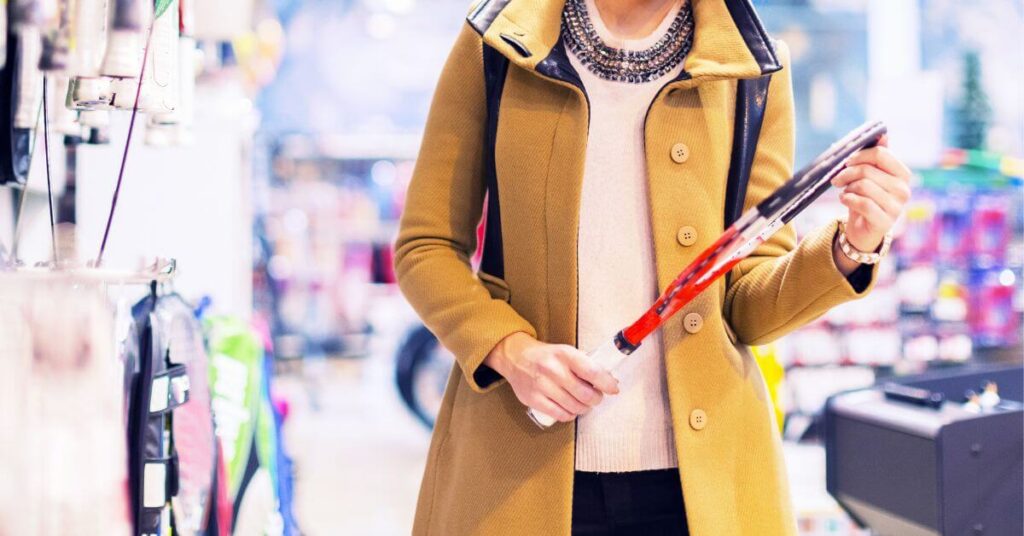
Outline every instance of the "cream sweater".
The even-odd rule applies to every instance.
[[[570,53],[570,60],[581,77],[590,102],[590,126],[580,205],[578,247],[578,344],[585,352],[594,350],[643,313],[659,295],[654,263],[643,133],[646,111],[662,86],[681,72],[682,64],[657,81],[639,84],[606,81],[594,75]],[[624,472],[677,467],[668,400],[661,334],[654,334],[613,373],[620,381],[620,394],[606,397],[601,404],[577,420],[576,470],[596,472]],[[653,45],[666,31],[679,10],[679,1],[655,32],[645,40],[625,40],[614,37],[602,22],[593,0],[586,3],[596,31],[610,47],[640,50]]]

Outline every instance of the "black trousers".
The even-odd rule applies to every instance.
[[[688,531],[678,469],[659,470],[622,473],[603,473],[575,472],[572,517],[572,536],[688,536]]]

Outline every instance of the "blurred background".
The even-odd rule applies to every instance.
[[[273,442],[254,439],[257,460],[274,475],[269,504],[250,526],[251,534],[409,534],[433,420],[452,361],[407,305],[395,286],[391,249],[434,85],[468,8],[466,0],[229,0],[188,3],[170,2],[180,15],[180,35],[192,41],[177,52],[180,80],[195,79],[188,91],[188,116],[161,122],[157,110],[141,110],[128,157],[122,160],[132,107],[113,106],[107,119],[62,130],[55,118],[63,101],[50,96],[48,157],[37,122],[26,124],[36,155],[0,189],[0,241],[4,255],[30,267],[58,250],[62,259],[96,259],[121,168],[124,175],[104,254],[104,266],[130,269],[159,257],[176,259],[173,288],[206,319],[240,324],[260,346],[263,363],[243,380],[267,386],[260,396],[277,424]],[[755,351],[773,393],[782,428],[801,531],[806,535],[869,534],[856,526],[827,491],[821,415],[827,397],[894,378],[985,365],[1020,364],[1024,243],[1024,4],[1017,0],[763,0],[755,2],[770,33],[788,43],[793,55],[799,165],[870,117],[889,124],[892,149],[914,168],[915,191],[875,291],[862,301],[844,305],[790,336]],[[835,197],[825,197],[797,220],[798,230],[807,231],[844,212]],[[230,500],[239,506],[249,484],[229,471]],[[54,201],[55,239],[51,240],[48,182]],[[209,347],[210,357],[231,352]]]

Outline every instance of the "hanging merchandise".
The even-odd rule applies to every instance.
[[[294,512],[294,471],[293,462],[284,445],[283,426],[287,416],[287,404],[282,401],[271,400],[273,401],[272,413],[274,420],[274,433],[277,448],[276,452],[277,478],[276,487],[282,526],[282,536],[300,536],[301,532]],[[269,355],[265,360],[265,374],[269,381],[272,374],[274,360]]]
[[[107,44],[100,70],[102,75],[114,78],[128,78],[137,77],[142,67],[140,52],[145,46],[148,17],[152,7],[150,2],[139,0],[109,0],[110,20],[107,33]]]
[[[189,380],[189,402],[174,412],[171,432],[178,459],[179,486],[177,494],[171,499],[176,536],[196,536],[206,529],[213,502],[213,483],[216,470],[216,448],[208,378],[209,362],[204,345],[202,328],[189,305],[178,294],[169,294],[158,298],[155,308],[155,326],[166,342],[168,363],[185,365]]]
[[[299,532],[291,511],[291,484],[290,461],[283,451],[279,425],[280,416],[271,398],[270,382],[272,375],[273,360],[268,354],[262,358],[261,390],[253,444],[240,492],[236,500],[235,535],[249,535],[298,536]],[[288,468],[288,474],[282,473],[282,467]],[[287,501],[282,501],[282,491]],[[269,341],[264,336],[264,345]]]
[[[299,536],[300,532],[292,510],[293,484],[292,462],[284,447],[282,429],[284,418],[281,404],[273,397],[272,384],[274,360],[272,355],[271,336],[268,329],[262,329],[265,351],[263,365],[260,412],[258,417],[256,435],[256,447],[261,467],[268,473],[272,487],[274,500],[272,511],[264,511],[263,516],[254,519],[264,519],[265,534],[279,534],[283,536]]]
[[[69,78],[68,90],[66,96],[66,107],[78,111],[78,122],[82,129],[82,142],[92,144],[102,144],[109,143],[109,132],[110,114],[108,110],[112,96],[110,78],[101,75],[101,69],[107,45],[108,15],[108,0],[76,0],[74,4],[74,21],[69,62],[66,74]]]
[[[48,97],[49,102],[47,104],[51,112],[49,120],[53,131],[63,136],[81,139],[84,130],[78,120],[77,113],[66,105],[66,96],[69,90],[70,79],[61,72],[50,77],[52,88]]]
[[[193,121],[193,115],[197,57],[196,41],[192,36],[194,24],[193,2],[186,0],[179,0],[167,9],[178,9],[179,23],[179,31],[177,37],[177,67],[174,91],[176,95],[173,110],[167,111],[156,111],[149,114],[146,135],[146,144],[159,146],[188,144],[191,140],[191,128]]]
[[[216,469],[214,481],[214,498],[206,530],[202,536],[232,536],[233,507],[228,489],[227,470],[222,441],[216,440]]]
[[[258,339],[244,322],[230,317],[213,317],[204,320],[210,359],[210,381],[212,401],[217,436],[220,440],[223,448],[227,471],[227,485],[231,498],[237,497],[252,445],[256,416],[259,407],[262,349]]]
[[[1014,345],[1019,341],[1020,325],[1020,318],[1013,305],[1016,277],[1012,270],[1000,267],[973,269],[970,274],[968,320],[971,338],[981,347],[1005,347]]]
[[[0,185],[10,183],[24,184],[28,178],[31,144],[41,103],[41,73],[38,68],[41,50],[39,28],[30,14],[36,7],[34,2],[19,2],[11,7],[12,23],[19,21],[7,38],[7,59],[0,78],[0,101],[11,103],[0,108]]]
[[[0,477],[0,535],[41,536],[76,534],[127,536],[132,528],[128,516],[127,475],[119,362],[114,358],[112,312],[99,285],[59,274],[46,273],[27,276],[14,273],[0,273],[0,361],[5,367],[0,379]]]
[[[37,26],[42,22],[44,9],[43,0],[10,0],[9,13],[9,26],[12,33],[19,33],[23,31],[28,27]]]
[[[43,18],[41,26],[41,52],[39,68],[46,73],[65,71],[68,65],[71,18],[71,12],[68,0],[47,0],[42,3]]]
[[[67,74],[71,79],[66,105],[74,109],[85,110],[108,106],[111,98],[110,80],[100,75],[107,43],[107,18],[108,4],[107,0],[76,0],[74,6],[74,22]]]
[[[145,113],[172,113],[177,104],[179,60],[178,62],[179,11],[177,0],[159,0],[152,10],[147,10],[145,19],[150,26],[147,33],[148,54],[144,47],[137,50],[140,60],[145,63],[141,73],[141,90],[139,72],[132,78],[121,78],[112,83],[112,105],[118,109],[131,110],[136,106],[136,95],[138,95],[137,109]]]
[[[16,146],[16,140],[13,121],[13,106],[0,106],[0,185],[11,183],[23,184],[27,178],[27,155],[19,155]],[[4,42],[4,66],[0,71],[0,102],[12,103],[17,95],[15,90],[17,49],[17,37],[13,34],[6,34],[1,40]]]
[[[946,265],[961,269],[965,268],[969,265],[971,242],[971,200],[967,193],[960,190],[955,190],[943,194],[941,207],[935,223],[938,229],[937,255]]]
[[[98,253],[95,260],[95,266],[101,266],[108,241],[124,177],[124,173],[136,121],[143,83],[136,83],[133,103],[119,169],[111,202],[111,207],[109,211]],[[149,38],[152,34],[152,28],[150,24],[145,44],[142,50],[141,64],[138,79],[142,80],[146,73],[146,65],[150,50]],[[116,98],[112,97],[112,104]],[[108,48],[108,57],[110,50]]]
[[[14,127],[21,138],[27,139],[35,125],[35,120],[41,97],[41,85],[42,75],[39,67],[42,51],[42,40],[39,26],[25,24],[16,32],[18,43],[16,49],[17,53],[15,77],[15,93],[13,103],[15,107],[14,118]]]
[[[170,501],[179,491],[179,461],[173,437],[172,415],[175,409],[189,401],[190,386],[185,364],[170,363],[168,340],[165,333],[161,332],[155,313],[157,301],[157,284],[153,283],[149,294],[132,308],[133,326],[126,346],[125,359],[126,368],[132,379],[128,400],[128,419],[129,471],[133,518],[136,536],[167,535],[171,526]]]
[[[205,320],[211,359],[211,380],[214,412],[218,435],[224,448],[228,485],[234,504],[233,528],[236,535],[281,535],[290,536],[299,534],[291,510],[291,476],[290,463],[282,449],[279,425],[280,415],[276,413],[270,397],[270,358],[266,356],[260,336],[245,322],[231,317],[215,317]]]
[[[1010,220],[1010,199],[1004,195],[980,194],[974,200],[969,237],[971,245],[971,263],[973,267],[981,269],[1006,266],[1007,261],[1007,252],[1012,236]]]

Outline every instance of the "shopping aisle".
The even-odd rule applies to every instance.
[[[372,357],[354,360],[306,360],[299,369],[278,376],[275,389],[289,400],[290,408],[285,437],[295,461],[296,479],[296,514],[305,534],[319,536],[340,534],[397,535],[410,533],[418,490],[429,443],[429,432],[403,407],[394,384],[393,343],[376,340]]]

